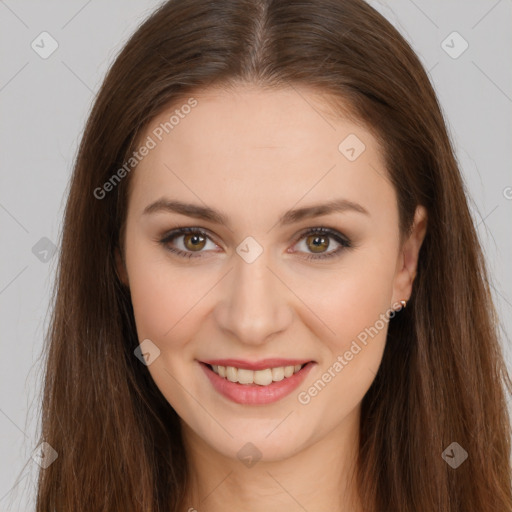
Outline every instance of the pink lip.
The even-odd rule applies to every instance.
[[[220,394],[238,404],[253,405],[262,405],[275,402],[292,393],[304,380],[311,369],[316,363],[312,362],[308,362],[301,370],[290,377],[266,386],[262,386],[255,384],[246,384],[234,383],[218,375],[203,362],[198,362],[214,387]],[[223,364],[227,361],[235,361],[233,360],[218,360],[224,363],[212,363],[224,366],[236,366],[243,369],[243,366],[238,366],[239,362],[236,364]],[[266,359],[264,368],[270,368],[268,361],[271,361]],[[294,363],[290,362],[290,364],[283,364],[278,366],[290,366]],[[302,364],[298,362],[295,364]]]
[[[211,365],[230,366],[242,369],[246,369],[255,371],[269,368],[300,365],[310,362],[311,360],[295,359],[269,358],[258,361],[251,362],[251,361],[236,359],[224,359],[206,360],[201,362]]]

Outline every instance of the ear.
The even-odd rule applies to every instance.
[[[120,280],[125,286],[129,286],[128,276],[125,263],[119,247],[116,247],[115,251],[115,255],[116,271],[118,276]]]
[[[398,303],[402,300],[408,300],[411,295],[413,283],[417,273],[418,260],[420,249],[426,233],[427,225],[427,214],[426,210],[423,206],[419,205],[416,209],[410,236],[405,240],[400,249],[398,257],[393,288],[393,297],[392,304]]]

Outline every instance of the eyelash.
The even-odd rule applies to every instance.
[[[351,241],[333,229],[322,227],[310,228],[300,234],[293,245],[310,235],[314,234],[327,236],[333,239],[341,245],[334,251],[327,253],[320,253],[316,255],[312,254],[303,257],[307,260],[317,260],[331,258],[338,256],[345,249],[352,247]],[[206,231],[199,228],[184,227],[175,229],[165,235],[159,242],[163,245],[165,249],[181,257],[190,258],[202,257],[199,250],[197,254],[170,247],[168,244],[176,238],[185,234],[193,233],[198,234],[213,241]]]

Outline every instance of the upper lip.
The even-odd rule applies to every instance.
[[[308,359],[294,359],[272,358],[268,358],[256,361],[252,361],[237,359],[220,359],[204,360],[200,362],[210,365],[225,366],[225,367],[229,366],[244,369],[257,371],[269,368],[289,366],[302,365],[312,361]]]

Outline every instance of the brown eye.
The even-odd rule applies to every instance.
[[[208,248],[208,243],[210,243],[215,249],[216,245],[212,240],[209,234],[198,228],[183,227],[185,228],[176,229],[165,235],[159,242],[163,245],[165,249],[180,256],[189,258],[204,257],[203,253],[208,251],[202,249]]]
[[[321,235],[311,235],[306,238],[305,242],[308,248],[314,253],[319,253],[323,252],[328,249],[329,245],[329,237]]]
[[[203,249],[206,243],[206,237],[200,234],[194,233],[190,234],[183,235],[183,243],[186,249],[193,251],[199,251]]]
[[[297,243],[298,250],[293,252],[303,253],[306,260],[318,260],[332,258],[336,256],[340,256],[343,251],[352,247],[352,243],[349,239],[337,231],[329,228],[320,227],[316,228],[311,228],[302,234]],[[334,249],[327,251],[331,247],[334,240]]]

